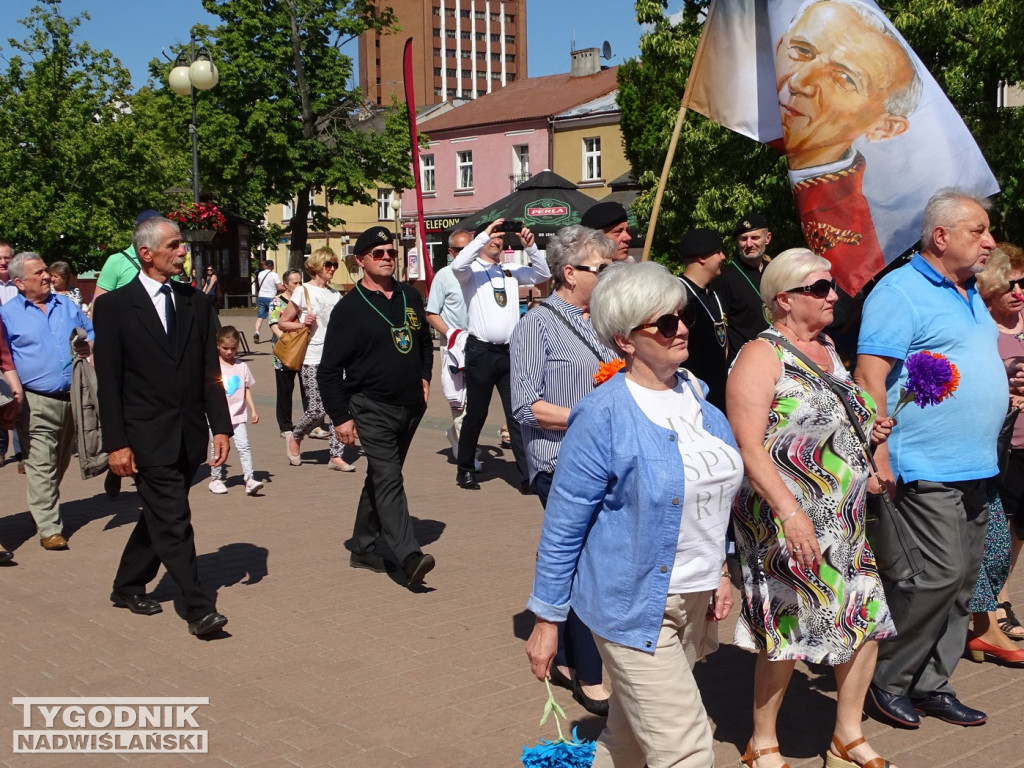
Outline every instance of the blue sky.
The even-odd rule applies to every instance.
[[[189,29],[193,23],[215,24],[218,20],[204,11],[200,0],[62,0],[63,15],[70,17],[87,10],[92,20],[83,22],[76,35],[99,49],[107,48],[131,71],[135,87],[144,85],[148,77],[147,65],[149,60],[160,55],[161,48],[168,49],[175,43],[187,42]],[[570,45],[574,36],[578,47],[599,47],[605,39],[612,43],[613,57],[609,64],[620,64],[630,57],[637,56],[640,33],[630,0],[529,0],[527,8],[529,76],[539,76],[568,71]],[[0,56],[6,56],[8,38],[24,39],[26,30],[18,23],[39,0],[0,0]],[[346,46],[346,52],[355,58],[356,46],[354,42]]]

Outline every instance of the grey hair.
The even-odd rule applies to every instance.
[[[889,94],[884,103],[886,111],[890,114],[898,116],[908,117],[917,109],[923,90],[923,82],[915,65],[913,55],[906,45],[887,23],[887,19],[871,7],[856,0],[807,0],[798,9],[790,22],[790,26],[811,7],[822,2],[838,2],[851,8],[868,26],[882,34],[896,44],[905,56],[911,72],[911,79],[907,86],[895,90]]]
[[[1007,291],[1009,287],[1009,274],[1013,271],[1008,254],[1004,251],[997,247],[991,251],[985,265],[984,271],[977,275],[976,286],[979,293],[986,302]]]
[[[568,265],[576,266],[593,253],[602,259],[611,260],[618,246],[600,230],[592,229],[578,224],[561,228],[549,239],[545,250],[546,258],[552,277],[554,288],[560,288],[564,281],[564,267]]]
[[[952,228],[962,219],[964,214],[965,204],[972,203],[976,204],[988,213],[991,207],[990,201],[958,188],[943,188],[931,197],[925,207],[922,220],[921,237],[922,247],[926,247],[931,240],[933,232],[937,227]]]
[[[628,335],[635,328],[651,318],[675,311],[687,303],[687,292],[682,282],[659,263],[647,261],[638,263],[617,262],[603,271],[591,296],[590,304],[592,324],[602,342],[610,348],[622,351],[614,339],[616,334]]]
[[[23,280],[25,275],[25,264],[30,261],[41,261],[45,264],[43,257],[34,252],[20,252],[14,256],[8,267],[11,279],[16,279]]]
[[[132,242],[137,254],[142,246],[154,251],[159,248],[161,239],[161,225],[170,226],[176,233],[180,234],[180,227],[176,222],[164,217],[156,216],[144,220],[135,226]]]
[[[779,316],[777,298],[778,294],[799,286],[811,274],[818,271],[831,271],[832,267],[831,263],[808,248],[792,248],[784,251],[773,258],[765,268],[761,276],[760,293],[762,300],[768,307],[774,319]]]
[[[468,236],[472,241],[473,235],[465,229],[459,229],[451,233],[448,238],[448,247],[452,249],[456,248],[455,242],[455,238],[460,235],[464,235]]]

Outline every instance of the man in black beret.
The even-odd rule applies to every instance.
[[[383,539],[402,567],[410,587],[420,584],[435,564],[434,557],[421,551],[412,529],[402,471],[410,444],[426,408],[432,371],[433,348],[420,292],[394,279],[398,256],[390,231],[377,225],[360,234],[353,249],[364,275],[333,309],[316,378],[325,409],[342,444],[352,446],[358,438],[367,459],[367,476],[358,504],[353,533],[345,545],[350,551],[350,567],[385,572],[385,562],[378,552],[378,542]]]
[[[722,275],[713,281],[712,287],[721,299],[724,311],[729,319],[728,329],[729,363],[743,345],[769,326],[766,310],[760,296],[761,273],[770,259],[765,252],[772,236],[767,220],[760,213],[752,212],[740,217],[732,231],[738,247],[738,256],[722,268]]]
[[[602,230],[616,245],[616,251],[613,257],[613,261],[629,261],[629,244],[632,238],[628,230],[629,225],[627,212],[621,204],[611,201],[597,203],[583,213],[580,224],[589,228]]]
[[[685,367],[709,386],[707,400],[725,412],[725,388],[728,369],[727,362],[728,348],[726,315],[721,301],[710,285],[713,279],[720,275],[725,258],[721,235],[707,228],[695,228],[687,232],[680,242],[678,254],[686,269],[681,279],[687,290],[688,304],[692,304],[695,320],[689,331],[688,342],[689,356]]]

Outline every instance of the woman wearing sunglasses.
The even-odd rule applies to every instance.
[[[624,369],[581,400],[570,413],[546,507],[532,594],[527,604],[537,618],[526,648],[534,675],[546,679],[557,649],[558,626],[572,609],[593,634],[612,689],[607,724],[597,744],[594,766],[677,765],[708,766],[714,763],[712,732],[691,670],[695,662],[718,646],[713,622],[727,617],[732,599],[728,574],[723,567],[730,505],[742,478],[742,464],[724,414],[706,401],[707,386],[679,367],[688,358],[688,328],[694,320],[682,283],[658,263],[617,263],[605,269],[591,296],[592,323],[601,341],[626,359]]]
[[[751,768],[784,767],[776,734],[776,719],[797,659],[835,667],[838,702],[832,745],[825,759],[828,768],[882,768],[889,765],[864,740],[861,725],[862,708],[875,665],[878,639],[896,634],[872,555],[864,536],[864,519],[869,465],[846,409],[824,375],[837,387],[873,443],[883,442],[892,426],[888,419],[875,424],[875,405],[869,395],[853,383],[824,328],[833,321],[833,307],[838,298],[827,260],[802,247],[781,252],[764,270],[759,291],[773,318],[772,327],[741,349],[727,382],[726,406],[747,473],[734,508],[734,530],[743,573],[743,600],[734,643],[758,652],[754,676],[753,733],[742,762]],[[799,357],[812,361],[816,372]]]
[[[289,302],[281,314],[278,326],[282,331],[298,330],[304,325],[313,329],[300,372],[300,382],[306,393],[307,408],[285,441],[289,465],[301,466],[300,444],[303,438],[316,427],[323,424],[326,416],[317,381],[317,370],[321,359],[328,323],[333,309],[342,295],[330,285],[339,265],[339,258],[331,248],[321,247],[306,259],[305,268],[311,279],[293,291]],[[333,428],[328,426],[330,457],[328,465],[330,469],[347,472],[355,472],[355,467],[344,461],[343,447]]]

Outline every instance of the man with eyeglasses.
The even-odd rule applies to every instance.
[[[955,396],[928,407],[911,406],[901,411],[889,440],[874,451],[880,476],[914,545],[924,554],[922,572],[902,581],[880,568],[887,601],[900,635],[879,644],[878,659],[868,697],[883,720],[902,727],[917,728],[922,713],[962,726],[981,725],[987,715],[960,702],[949,681],[965,648],[970,617],[968,606],[979,573],[988,525],[987,479],[998,475],[996,444],[1009,402],[1007,372],[998,352],[998,330],[977,290],[976,279],[996,244],[989,228],[988,202],[965,191],[946,189],[932,197],[923,211],[921,249],[908,264],[883,276],[864,303],[855,380],[873,397],[880,419],[893,410],[908,382],[908,357],[924,351],[945,356],[960,371]]]
[[[709,389],[707,400],[725,413],[725,390],[728,368],[727,316],[720,299],[711,285],[711,281],[722,274],[722,266],[726,258],[723,251],[723,240],[719,234],[707,228],[695,228],[687,232],[680,241],[678,255],[684,266],[684,274],[680,279],[686,289],[688,306],[692,304],[695,320],[688,337],[689,356],[685,367],[705,383]]]
[[[515,262],[501,263],[504,246],[503,218],[492,222],[465,247],[452,263],[452,270],[461,284],[467,307],[467,323],[469,335],[466,345],[466,411],[458,448],[457,486],[470,491],[481,487],[475,477],[474,459],[494,388],[498,389],[503,408],[519,478],[519,491],[524,494],[531,493],[522,433],[514,417],[511,398],[509,340],[519,317],[519,287],[547,281],[551,276],[547,263],[536,247],[533,233],[525,226],[517,235],[529,260],[528,266]]]
[[[418,586],[436,563],[431,555],[422,553],[412,529],[402,471],[411,442],[426,408],[433,365],[433,345],[419,292],[395,279],[398,254],[392,243],[393,234],[379,225],[363,232],[354,245],[356,260],[364,273],[351,291],[338,302],[331,315],[317,376],[322,401],[340,442],[351,447],[358,438],[367,460],[367,475],[358,504],[352,537],[345,542],[352,567],[384,573],[386,565],[377,548],[382,540],[398,560],[410,587]]]
[[[760,213],[748,212],[737,221],[733,230],[739,254],[722,268],[721,274],[712,281],[711,286],[721,300],[727,318],[728,360],[730,364],[742,346],[770,326],[766,309],[760,295],[761,274],[771,259],[765,254],[772,237],[767,220]]]
[[[430,287],[426,308],[426,318],[429,325],[439,334],[446,349],[442,356],[461,360],[463,364],[454,366],[459,370],[454,374],[445,371],[450,365],[442,369],[442,385],[453,395],[448,398],[452,416],[452,424],[445,433],[452,448],[453,459],[458,462],[458,443],[465,414],[464,352],[466,340],[465,335],[467,323],[465,301],[460,284],[449,264],[436,272]],[[451,259],[457,257],[473,238],[467,230],[456,230],[448,236],[448,252]],[[479,460],[474,464],[479,471]]]

